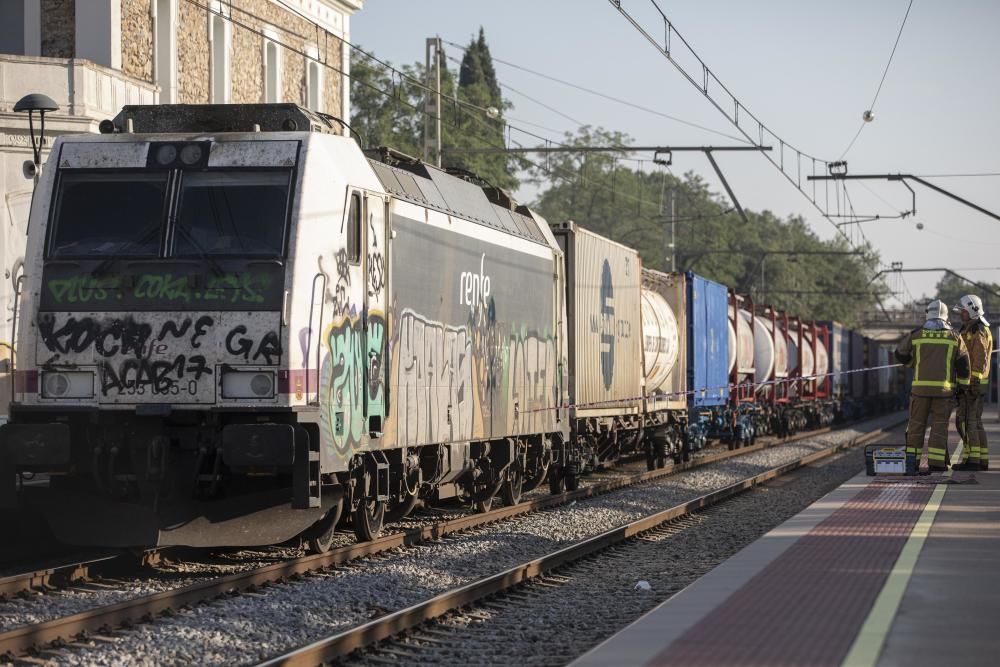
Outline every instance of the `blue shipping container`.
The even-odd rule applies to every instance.
[[[725,286],[688,272],[686,276],[687,281],[688,357],[688,388],[693,392],[689,398],[689,406],[693,408],[720,406],[725,405],[729,399],[728,374],[729,344],[728,325],[728,290]]]

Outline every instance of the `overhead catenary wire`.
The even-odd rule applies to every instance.
[[[909,0],[908,6],[901,23],[893,46],[890,55],[883,72],[881,79],[871,103],[868,108],[868,111],[874,111],[875,104],[885,81],[887,74],[897,48],[909,14],[913,4],[913,0]],[[841,155],[839,159],[843,159],[854,145],[868,121],[863,120],[859,128],[850,143]]]
[[[655,0],[648,0],[659,15],[663,24],[663,42],[653,35],[624,7],[621,0],[609,0],[610,4],[630,23],[643,38],[671,63],[678,72],[702,93],[705,97],[739,132],[756,145],[763,145],[767,135],[780,147],[777,157],[762,151],[762,155],[794,186],[852,247],[856,247],[853,240],[829,215],[827,210],[820,206],[815,197],[815,189],[811,196],[802,186],[802,163],[807,164],[807,174],[810,164],[814,175],[818,167],[824,172],[829,170],[830,162],[807,153],[791,145],[771,130],[744,105],[719,79],[676,28]],[[684,49],[700,66],[699,71],[692,73],[672,54],[675,49]],[[795,172],[791,172],[786,168],[785,151],[786,147],[792,153]],[[876,299],[880,307],[885,310],[880,298],[876,294]],[[867,240],[862,229],[861,234],[867,245]],[[715,97],[725,97],[722,102]],[[751,135],[750,130],[755,130],[755,136]],[[720,96],[717,90],[723,91]]]
[[[491,56],[494,62],[543,78],[548,80],[610,101],[691,127],[744,143],[747,139],[733,135],[698,124],[624,99],[529,68],[515,63]],[[442,42],[463,50],[468,48],[456,43],[442,38]]]
[[[387,91],[367,82],[360,81],[341,68],[322,60],[306,51],[266,36],[262,29],[220,12],[198,0],[184,0],[189,4],[245,30],[267,39],[281,48],[318,64],[347,78],[416,112],[425,114],[434,119],[440,119],[451,127],[459,127],[443,116],[437,116],[406,101],[395,91]],[[353,50],[381,66],[394,77],[427,92],[436,92],[421,81],[338,36],[332,35]],[[451,98],[447,101],[452,107],[465,113],[475,122],[486,125],[484,117],[490,109],[462,100]],[[575,174],[557,166],[546,166],[520,156],[523,162],[567,183],[578,184],[578,179]],[[561,143],[512,125],[504,120],[504,127],[516,130],[536,140],[562,146]],[[493,148],[504,148],[503,143],[492,143],[482,137],[467,134],[467,137]],[[264,23],[264,19],[250,11],[233,6],[233,9],[245,16]],[[622,197],[655,207],[655,203],[644,199],[639,200],[631,194],[622,192]],[[313,38],[285,28],[285,33],[309,40]],[[317,30],[329,35],[329,31],[307,18],[302,17],[317,26]],[[590,184],[609,191],[609,187],[598,181]],[[516,140],[509,139],[508,131],[508,140],[520,145]]]

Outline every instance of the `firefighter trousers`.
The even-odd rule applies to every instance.
[[[930,397],[911,395],[910,400],[909,416],[906,432],[906,442],[907,452],[915,455],[922,461],[925,455],[931,470],[946,470],[949,458],[948,445],[948,425],[952,407],[952,397]],[[925,445],[924,437],[929,420],[930,422],[930,435]]]
[[[964,443],[964,448],[968,455],[962,457],[973,463],[988,464],[988,446],[985,429],[982,420],[983,405],[986,385],[970,385],[959,394],[956,415],[956,425]]]

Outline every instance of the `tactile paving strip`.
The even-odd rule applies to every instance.
[[[806,534],[647,664],[660,666],[767,667],[800,665],[838,667],[844,659],[916,522],[934,490],[934,484],[871,484]]]

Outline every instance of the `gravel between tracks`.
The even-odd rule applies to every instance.
[[[642,536],[556,571],[507,594],[448,616],[362,654],[339,663],[361,667],[377,665],[505,665],[546,666],[565,665],[690,584],[863,469],[863,455],[853,449],[817,463],[702,512],[667,524]]]
[[[804,441],[766,450],[629,488],[581,503],[513,519],[421,546],[387,553],[339,569],[302,577],[301,581],[270,586],[260,593],[223,598],[117,634],[112,641],[58,652],[59,663],[92,665],[173,664],[229,665],[259,660],[305,642],[350,627],[381,614],[421,600],[455,586],[546,553],[558,547],[598,533],[826,447],[843,442],[896,420],[895,415]]]

